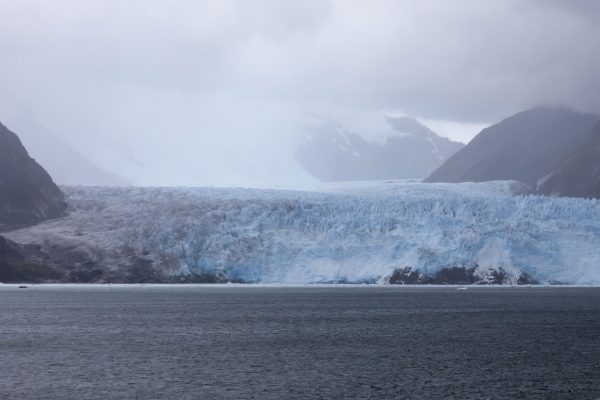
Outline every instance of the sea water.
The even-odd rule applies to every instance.
[[[208,285],[147,286],[109,285],[33,285],[21,289],[13,285],[0,285],[0,399],[276,399],[315,398],[432,399],[595,399],[600,397],[600,287],[467,287],[400,287],[369,285],[328,285],[298,286]]]

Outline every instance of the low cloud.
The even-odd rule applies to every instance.
[[[437,124],[449,137],[467,141],[479,128],[518,111],[541,104],[566,104],[583,111],[600,112],[600,59],[600,8],[595,1],[396,1],[321,0],[285,1],[150,1],[0,0],[0,118],[8,122],[23,109],[29,110],[41,124],[57,132],[96,163],[139,184],[234,184],[243,182],[272,184],[307,179],[290,156],[298,130],[306,119],[318,115],[334,118],[341,124],[373,120],[391,113],[410,115]]]

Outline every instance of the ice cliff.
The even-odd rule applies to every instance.
[[[507,271],[524,271],[541,282],[558,281],[579,284],[600,284],[600,202],[596,200],[561,198],[514,194],[520,187],[514,182],[439,184],[382,182],[348,186],[340,185],[309,191],[200,188],[131,188],[63,187],[70,209],[67,217],[9,233],[8,237],[20,243],[38,243],[44,246],[70,246],[91,255],[98,263],[113,269],[129,256],[144,257],[169,274],[216,273],[233,280],[260,282],[382,282],[397,267],[411,266],[425,273],[432,273],[445,267],[478,265],[480,271],[501,267]]]

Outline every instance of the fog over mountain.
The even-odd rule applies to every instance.
[[[343,181],[424,178],[456,152],[462,148],[464,144],[441,137],[431,130],[414,119],[406,117],[389,117],[385,118],[389,126],[386,138],[379,143],[364,139],[359,132],[346,131],[343,127],[324,123],[307,127],[304,142],[300,145],[295,157],[310,174],[322,181]]]
[[[49,173],[58,184],[116,186],[128,185],[128,181],[114,174],[109,173],[96,165],[67,143],[59,134],[52,132],[38,123],[33,115],[19,114],[14,120],[8,121],[8,125],[15,131],[19,132],[19,136],[32,157],[47,169]]]
[[[73,0],[0,0],[0,120],[7,124],[24,109],[29,109],[39,125],[63,138],[67,146],[52,152],[48,167],[72,150],[110,175],[138,185],[214,185],[293,186],[314,182],[293,156],[303,127],[316,115],[334,119],[352,131],[365,132],[365,140],[376,140],[368,133],[386,115],[408,115],[416,118],[441,136],[465,143],[483,128],[517,112],[540,105],[564,104],[582,112],[600,113],[600,23],[600,3],[593,1],[476,1],[350,0],[254,1],[228,0],[214,1],[92,0],[84,2]]]

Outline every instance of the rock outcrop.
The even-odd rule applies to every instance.
[[[5,283],[19,283],[26,282],[31,283],[56,281],[60,276],[54,268],[36,257],[40,250],[33,246],[22,246],[5,238],[0,235],[0,282]]]
[[[385,279],[385,283],[392,284],[402,284],[406,285],[415,284],[435,284],[442,285],[446,284],[461,285],[470,285],[474,284],[483,285],[504,285],[508,284],[513,285],[539,284],[540,283],[525,272],[510,272],[501,267],[482,270],[476,263],[471,266],[458,266],[443,268],[432,273],[423,273],[417,269],[410,267],[399,267],[394,269],[391,275]]]

